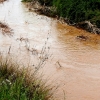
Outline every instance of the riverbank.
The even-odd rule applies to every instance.
[[[29,10],[31,11],[33,10],[39,13],[40,14],[42,14],[50,17],[57,18],[59,20],[61,20],[69,25],[70,25],[81,28],[89,32],[97,34],[100,34],[100,19],[99,21],[100,16],[100,12],[98,8],[98,6],[100,3],[99,1],[93,1],[95,2],[89,1],[88,2],[88,3],[84,1],[81,1],[81,4],[78,0],[74,2],[72,1],[74,0],[69,1],[71,2],[59,0],[59,2],[55,1],[56,0],[48,1],[39,0],[39,2],[36,0],[34,1],[32,1],[29,6],[30,7]],[[87,7],[90,5],[88,4],[91,4],[91,8]],[[24,1],[27,2],[27,0]],[[98,4],[98,5],[95,4],[99,3]],[[75,9],[73,8],[76,7]],[[75,10],[76,8],[76,12]],[[82,5],[83,4],[85,5]]]

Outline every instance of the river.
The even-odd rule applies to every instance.
[[[11,55],[15,56],[15,60],[24,64],[36,65],[38,63],[37,59],[41,59],[45,56],[37,55],[40,54],[42,49],[44,48],[45,55],[46,59],[46,63],[44,67],[41,69],[44,74],[44,77],[51,81],[53,85],[58,86],[57,91],[55,91],[54,95],[56,99],[54,100],[100,100],[100,36],[86,32],[85,30],[79,29],[60,22],[58,20],[41,15],[39,15],[33,12],[30,12],[26,6],[19,0],[9,0],[0,5],[0,21],[7,23],[13,30],[14,32],[13,36],[10,36],[4,35],[0,33],[0,50],[3,54],[8,52],[10,47],[11,47],[10,51]],[[89,37],[85,40],[83,40],[76,37],[81,35],[85,35],[83,36]]]

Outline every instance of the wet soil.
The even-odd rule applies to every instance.
[[[6,1],[8,0],[0,0],[0,3],[4,3],[2,2]]]
[[[13,31],[7,24],[0,22],[0,30],[3,35],[7,35],[12,36],[13,35]]]

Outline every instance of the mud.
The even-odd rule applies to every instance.
[[[0,0],[0,3],[4,3],[2,2],[6,1],[8,0]]]
[[[5,35],[12,36],[13,35],[13,31],[7,24],[0,22],[0,29],[2,34]]]

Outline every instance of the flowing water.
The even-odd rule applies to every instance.
[[[6,53],[10,51],[11,54],[15,56],[18,61],[21,62],[21,61],[25,64],[36,64],[38,58],[39,62],[44,56],[40,56],[37,54],[40,54],[42,49],[44,48],[44,52],[46,52],[45,56],[47,59],[45,66],[42,69],[43,73],[45,78],[46,76],[48,80],[51,80],[53,85],[58,86],[57,90],[54,95],[57,98],[54,100],[100,100],[100,36],[93,34],[87,32],[81,29],[78,29],[74,27],[66,25],[67,24],[61,23],[55,19],[49,18],[45,16],[39,15],[33,12],[30,12],[26,6],[19,0],[10,0],[2,4],[0,4],[0,21],[7,23],[13,30],[14,32],[13,36],[8,36],[1,33],[0,34],[0,50],[2,53]],[[85,40],[77,38],[77,36],[83,35],[87,37],[87,39]]]

